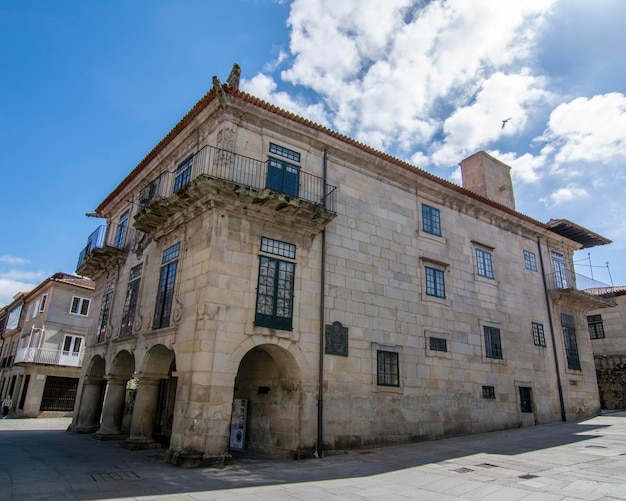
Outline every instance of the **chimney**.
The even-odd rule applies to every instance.
[[[463,187],[495,202],[515,210],[515,203],[512,182],[510,172],[511,168],[507,165],[483,151],[480,151],[463,160],[459,163],[462,175],[462,183]]]

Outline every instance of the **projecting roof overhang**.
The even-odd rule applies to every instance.
[[[551,231],[581,244],[583,249],[612,243],[612,241],[602,236],[572,222],[565,219],[550,219],[546,224]]]

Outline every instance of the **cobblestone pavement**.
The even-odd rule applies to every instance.
[[[385,500],[522,500],[527,501],[626,500],[626,412],[607,414],[583,421],[545,425],[407,445],[367,450],[301,461],[267,458],[245,454],[235,458],[233,465],[222,468],[183,469],[163,462],[160,451],[131,451],[119,447],[119,443],[96,441],[87,436],[65,432],[70,419],[0,419],[0,500],[145,500],[192,501],[226,500],[249,501],[274,500]]]

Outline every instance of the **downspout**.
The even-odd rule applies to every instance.
[[[324,227],[321,232],[321,266],[320,289],[320,307],[319,316],[320,320],[319,341],[318,390],[317,427],[317,444],[315,454],[316,457],[321,458],[323,453],[323,386],[324,380],[323,376],[324,364],[324,332],[325,326],[324,322],[325,302],[325,273],[326,251],[326,236]],[[324,196],[326,195],[327,167],[327,150],[324,148],[323,157],[323,176]]]
[[[561,413],[561,418],[564,423],[567,420],[560,374],[560,369],[557,356],[557,352],[555,338],[551,308],[551,304],[549,298],[548,290],[543,259],[539,237],[537,237],[537,245],[539,254],[544,290],[549,321],[549,325],[556,371],[558,393]]]

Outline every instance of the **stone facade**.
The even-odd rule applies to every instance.
[[[50,417],[69,416],[73,414],[76,393],[85,344],[94,286],[91,280],[63,273],[56,273],[29,292],[17,294],[13,302],[5,307],[6,315],[5,322],[0,322],[2,338],[0,365],[0,398],[12,393],[14,414],[21,417]],[[11,315],[14,320],[9,322]]]
[[[74,415],[73,428],[103,440],[123,438],[127,448],[167,446],[167,460],[184,466],[224,462],[235,430],[246,449],[284,456],[423,440],[591,416],[600,412],[591,343],[586,335],[585,310],[606,305],[603,299],[576,291],[571,285],[549,287],[545,277],[572,266],[572,254],[581,244],[514,210],[513,197],[507,206],[443,180],[355,141],[218,82],[95,210],[108,224],[107,240],[98,248],[88,245],[78,271],[94,279],[100,318],[91,324],[94,335],[82,373],[81,400]],[[246,425],[231,422],[233,402],[247,401]],[[126,397],[131,384],[136,386],[131,414]],[[567,320],[569,339],[563,338],[562,319]]]
[[[611,291],[615,296],[616,307],[606,310],[595,310],[588,312],[589,331],[593,350],[602,408],[609,410],[621,410],[626,409],[626,287],[613,287]]]

